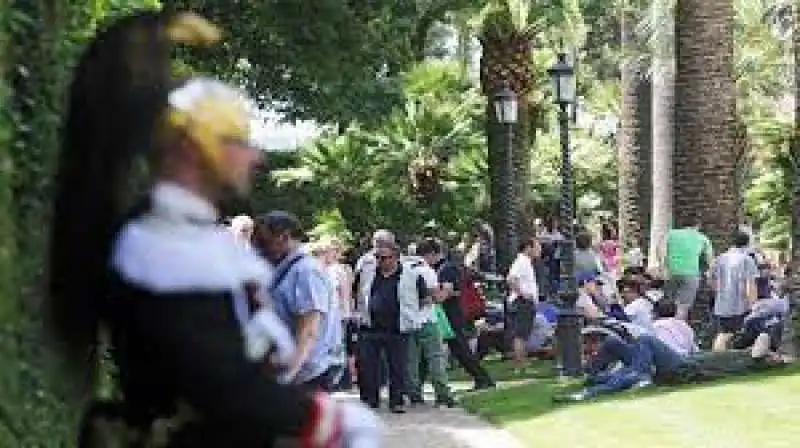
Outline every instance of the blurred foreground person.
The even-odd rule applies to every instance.
[[[83,418],[77,447],[270,447],[281,436],[298,437],[301,447],[379,447],[376,418],[365,408],[335,402],[327,395],[276,383],[273,371],[293,355],[293,341],[278,319],[256,292],[270,273],[264,261],[249,251],[243,251],[230,233],[217,227],[219,202],[231,192],[244,193],[260,156],[248,143],[250,118],[246,100],[235,90],[215,80],[198,78],[178,84],[171,79],[169,53],[175,43],[208,44],[218,41],[220,32],[196,14],[143,13],[121,20],[98,35],[79,62],[72,82],[60,157],[50,263],[49,302],[53,328],[81,380],[91,378],[99,328],[107,329],[118,373],[121,401],[94,401]],[[132,166],[146,157],[153,179],[146,200],[129,211],[123,200]]]

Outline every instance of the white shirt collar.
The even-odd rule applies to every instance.
[[[209,201],[183,187],[171,182],[157,182],[153,188],[151,193],[153,213],[170,218],[210,224],[215,224],[218,219],[218,212],[215,206]]]

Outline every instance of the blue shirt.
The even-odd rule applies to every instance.
[[[340,319],[333,286],[319,263],[311,256],[303,256],[300,260],[296,261],[289,269],[278,284],[271,288],[275,311],[279,318],[296,334],[298,317],[315,311],[321,313],[319,336],[305,363],[301,368],[296,379],[299,382],[305,382],[318,377],[331,367],[342,363],[343,338]],[[297,255],[291,254],[275,267],[275,272],[280,272],[285,264]]]

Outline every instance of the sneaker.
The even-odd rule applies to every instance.
[[[389,409],[391,413],[396,414],[405,414],[406,412],[405,407],[401,405],[391,405]]]
[[[653,385],[653,383],[652,379],[648,376],[644,377],[643,377],[632,386],[632,389],[639,389],[648,387],[652,385]]]
[[[424,404],[425,402],[422,396],[420,395],[409,395],[409,402],[412,406]]]
[[[583,401],[592,397],[585,388],[584,390],[577,392],[566,394],[560,394],[553,397],[553,401],[557,403],[576,402]]]
[[[477,391],[487,390],[496,388],[496,384],[492,381],[486,381],[488,382],[484,382],[476,383],[475,386],[470,390],[474,392]]]
[[[443,406],[449,408],[454,408],[458,405],[455,399],[451,396],[446,396],[448,397],[437,398],[435,402],[435,406],[440,407],[438,406]]]

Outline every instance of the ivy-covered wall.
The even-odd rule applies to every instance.
[[[78,400],[64,387],[69,383],[59,376],[55,357],[46,341],[40,303],[44,278],[52,182],[58,145],[58,135],[70,71],[85,42],[94,32],[98,24],[109,17],[136,8],[157,6],[157,0],[68,1],[62,0],[0,0],[0,361],[0,447],[32,446],[41,447],[73,446],[75,419],[79,414]]]

